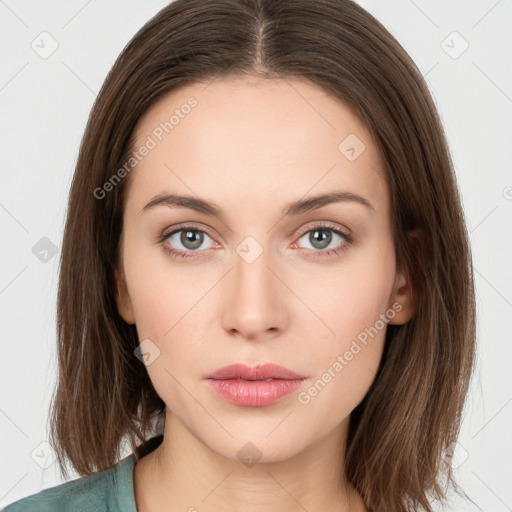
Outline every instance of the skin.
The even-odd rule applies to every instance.
[[[146,368],[156,391],[167,405],[164,440],[156,450],[137,461],[133,474],[137,507],[140,512],[181,511],[364,511],[362,499],[337,468],[344,455],[350,414],[368,392],[381,360],[386,330],[385,326],[305,405],[297,397],[317,381],[365,328],[369,328],[395,304],[401,308],[388,323],[403,324],[413,316],[409,277],[397,271],[391,225],[389,191],[384,177],[382,162],[372,135],[347,106],[307,80],[246,77],[191,84],[171,92],[149,109],[136,126],[136,147],[192,95],[199,103],[131,172],[125,205],[117,293],[118,310],[124,321],[136,325],[140,341],[148,338],[161,352]],[[266,407],[243,407],[229,403],[210,389],[204,377],[218,368],[234,363],[274,362],[307,376],[299,390]],[[356,202],[336,202],[297,216],[282,217],[281,210],[290,202],[334,190],[344,190],[363,196],[373,205],[374,211]],[[142,214],[141,210],[155,195],[164,192],[197,196],[219,204],[225,219],[181,207],[158,206]],[[163,243],[198,257],[187,259],[168,256],[158,238],[165,231],[184,222],[207,231],[199,248],[177,234]],[[337,147],[351,133],[365,143],[365,150],[352,162]],[[250,264],[236,250],[247,236],[253,237],[264,251]],[[262,457],[249,468],[236,453],[250,441]],[[339,254],[321,255],[346,241],[328,228],[334,227],[354,236]],[[328,245],[313,237],[316,220],[327,224]]]

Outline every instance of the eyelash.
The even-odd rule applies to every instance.
[[[338,255],[347,249],[347,246],[353,243],[353,237],[350,235],[338,229],[328,225],[319,223],[301,233],[298,237],[298,239],[302,238],[304,235],[316,230],[325,231],[330,231],[341,236],[345,240],[336,248],[325,251],[312,249],[313,253],[307,256],[314,259],[326,257],[334,255]],[[169,256],[184,259],[195,259],[200,256],[195,254],[203,251],[183,251],[174,249],[165,243],[169,237],[175,234],[186,230],[203,233],[213,238],[208,232],[193,225],[184,225],[169,231],[164,231],[158,241],[162,245],[164,250]]]

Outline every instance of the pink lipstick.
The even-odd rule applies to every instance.
[[[234,364],[221,368],[206,377],[211,388],[228,401],[237,405],[253,407],[259,407],[269,405],[299,388],[306,376],[299,374],[279,365],[267,363],[254,366],[248,366],[244,364]]]

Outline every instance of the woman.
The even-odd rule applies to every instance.
[[[59,383],[52,405],[52,441],[64,476],[67,460],[82,477],[11,504],[5,510],[77,509],[146,511],[276,510],[396,511],[431,510],[432,501],[445,499],[444,478],[458,490],[448,456],[456,441],[473,366],[475,343],[475,304],[470,249],[454,172],[442,125],[420,72],[401,46],[379,22],[357,4],[347,0],[176,0],[160,11],[130,41],[109,73],[90,115],[71,188],[63,243],[58,302]],[[119,461],[121,444],[127,439],[134,453]]]

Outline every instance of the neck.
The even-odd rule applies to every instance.
[[[359,495],[343,476],[341,468],[348,427],[348,418],[327,436],[288,459],[277,461],[268,456],[263,463],[263,456],[252,443],[240,443],[241,448],[231,459],[214,451],[190,432],[177,417],[167,410],[162,443],[153,451],[137,461],[134,473],[135,494],[138,512],[182,511],[195,512],[205,512],[222,510],[252,512],[264,510],[268,512],[302,511],[362,512],[366,510]]]

